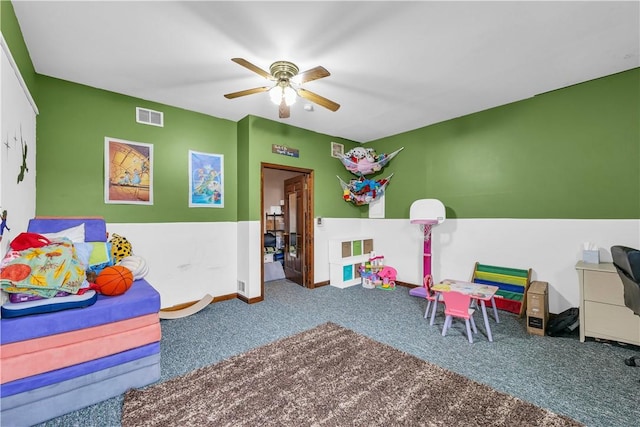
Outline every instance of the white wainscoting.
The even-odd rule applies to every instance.
[[[570,307],[577,307],[579,302],[578,277],[574,266],[581,258],[581,247],[584,242],[592,242],[600,248],[600,258],[602,262],[611,262],[610,247],[614,244],[640,248],[640,220],[571,220],[541,219],[450,219],[432,229],[432,271],[436,281],[447,278],[470,279],[475,262],[523,269],[532,268],[532,279],[550,282],[549,306],[551,313],[558,313]],[[333,238],[362,235],[373,236],[375,249],[378,254],[385,256],[385,263],[397,269],[399,281],[415,284],[421,284],[422,270],[423,236],[418,225],[411,225],[407,219],[341,219],[323,218],[323,226],[315,228],[315,283],[329,280],[328,241]]]
[[[215,296],[237,293],[238,262],[237,258],[238,222],[217,222],[215,223],[161,223],[139,224],[107,223],[107,231],[126,237],[132,244],[134,254],[143,257],[149,265],[149,272],[145,279],[161,294],[161,308],[167,308],[180,304],[200,300],[206,293]]]
[[[574,266],[581,258],[581,245],[585,242],[592,242],[599,246],[601,262],[611,262],[609,247],[618,244],[640,248],[640,220],[584,220],[463,219],[448,220],[432,229],[432,271],[436,280],[447,278],[469,279],[475,262],[517,268],[533,268],[533,279],[550,282],[549,307],[553,314],[579,305],[578,277]],[[260,297],[262,253],[260,246],[260,221],[206,223],[108,224],[108,231],[126,236],[133,245],[134,253],[145,258],[151,267],[147,280],[161,293],[162,308],[198,300],[206,293],[216,296],[238,293],[238,281],[244,281],[246,288],[243,294],[248,299]],[[415,284],[421,283],[423,239],[419,226],[410,224],[408,219],[345,219],[323,218],[323,226],[315,226],[314,283],[329,281],[328,244],[331,239],[365,235],[373,237],[376,252],[385,256],[385,263],[397,269],[399,281]]]

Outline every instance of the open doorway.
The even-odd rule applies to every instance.
[[[263,248],[262,279],[262,295],[264,296],[264,283],[276,279],[286,278],[304,287],[314,288],[314,241],[313,170],[275,164],[261,163],[261,209],[263,213],[261,223],[263,232],[262,243]],[[277,262],[282,265],[272,264]]]

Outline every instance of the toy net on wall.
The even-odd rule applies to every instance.
[[[340,159],[347,170],[354,174],[361,176],[371,174],[379,171],[405,147],[403,147],[389,154],[377,154],[374,148],[357,147],[341,155]]]
[[[340,155],[340,160],[348,171],[358,176],[358,179],[353,179],[348,183],[344,181],[338,176],[343,192],[343,199],[348,202],[351,202],[358,206],[368,204],[376,200],[384,194],[385,188],[393,174],[383,179],[368,179],[363,176],[378,172],[393,158],[405,147],[403,147],[389,154],[383,153],[378,155],[374,148],[355,147],[344,154]]]
[[[361,177],[352,180],[348,183],[344,181],[338,176],[337,176],[343,189],[343,197],[345,201],[351,202],[358,206],[368,204],[381,196],[384,192],[386,186],[393,175],[392,174],[387,177],[379,180],[374,180]]]

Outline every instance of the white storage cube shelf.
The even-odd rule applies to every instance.
[[[355,285],[361,284],[361,278],[359,270],[360,264],[369,260],[371,251],[374,251],[373,243],[373,239],[369,237],[356,237],[330,240],[329,245],[330,279],[330,285],[339,288],[344,288]]]

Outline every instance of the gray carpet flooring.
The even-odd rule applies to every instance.
[[[195,315],[181,319],[162,321],[161,362],[161,382],[197,368],[212,364],[250,349],[331,321],[423,359],[560,414],[569,416],[589,426],[627,427],[640,425],[640,368],[627,367],[622,360],[636,353],[638,349],[589,340],[582,344],[577,337],[545,337],[527,334],[524,320],[505,312],[500,312],[500,324],[491,321],[494,341],[489,343],[485,335],[481,312],[475,316],[479,331],[473,344],[468,344],[464,323],[456,322],[445,338],[440,335],[444,317],[440,312],[433,327],[423,317],[427,301],[409,295],[407,287],[386,291],[355,286],[345,289],[328,286],[313,290],[305,289],[285,280],[265,283],[265,301],[250,305],[236,299],[213,304]],[[47,422],[40,426],[120,426],[122,395]]]

